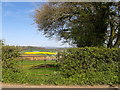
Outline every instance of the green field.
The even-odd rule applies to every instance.
[[[20,60],[22,61],[18,61],[18,63],[17,63],[21,69],[25,71],[25,72],[30,74],[34,76],[35,75],[45,75],[43,74],[47,75],[51,74],[58,70],[55,66],[56,65],[56,61],[50,60],[52,61],[48,60],[50,61],[36,61],[24,60]],[[48,64],[52,66],[54,67],[48,67]],[[42,66],[44,67],[41,67]]]

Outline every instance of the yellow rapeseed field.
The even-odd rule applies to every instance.
[[[58,53],[50,52],[24,52],[24,54],[56,54]]]

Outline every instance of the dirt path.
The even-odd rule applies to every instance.
[[[102,85],[88,86],[58,86],[44,85],[33,85],[19,84],[11,84],[5,83],[1,83],[0,86],[2,86],[2,88],[118,88],[118,86],[111,87],[108,85]]]

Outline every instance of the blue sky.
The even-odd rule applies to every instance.
[[[64,46],[68,47],[69,45],[65,44],[67,45],[61,45],[63,44],[59,42],[55,39],[51,39],[45,38],[45,37],[42,33],[37,31],[37,28],[35,24],[33,24],[34,22],[32,16],[34,14],[34,10],[38,7],[38,3],[32,2],[2,2],[2,38],[5,39],[5,44],[10,45],[14,45],[25,46],[30,45],[28,46],[33,46],[50,47],[66,47]],[[39,6],[41,6],[45,3],[41,2],[40,1]]]

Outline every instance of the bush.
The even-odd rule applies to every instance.
[[[12,46],[3,46],[2,49],[2,68],[6,69],[10,69],[15,70],[17,67],[15,63],[16,63],[16,58],[19,57],[20,53],[19,55],[19,48]]]
[[[119,76],[118,78],[119,72],[119,66],[118,66],[120,62],[120,48],[114,48],[110,49],[106,48],[86,47],[84,48],[75,48],[67,49],[67,50],[63,52],[62,57],[60,60],[60,66],[61,74],[65,77],[63,78],[69,79],[70,82],[76,84],[116,84],[120,83],[119,80]]]
[[[16,72],[11,69],[2,69],[2,82],[9,83],[22,83],[20,84],[25,83],[26,83],[26,79],[28,79],[28,77],[26,73],[22,71],[17,72],[19,71]]]
[[[17,58],[19,57],[20,53],[19,54],[20,50],[19,47],[11,46],[3,46],[2,49],[2,81],[5,82],[21,83],[24,83],[27,76],[23,71],[24,70],[21,70],[17,64]]]

